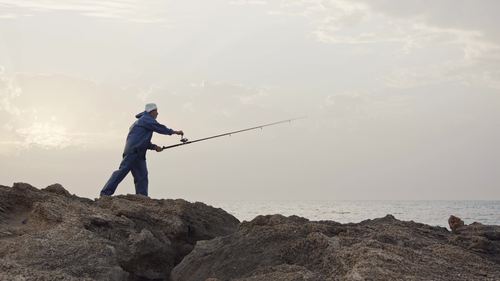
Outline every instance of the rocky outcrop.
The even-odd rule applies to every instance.
[[[343,224],[331,221],[312,221],[296,216],[286,217],[279,215],[259,216],[249,222],[241,222],[224,211],[199,203],[192,203],[182,200],[157,200],[138,195],[115,196],[92,200],[72,195],[57,183],[41,190],[19,182],[12,187],[0,186],[0,280],[59,280],[63,281],[100,280],[144,281],[148,280],[197,281],[272,281],[439,280],[500,280],[500,226],[492,226],[475,223],[466,226],[457,216],[449,219],[451,232],[446,228],[399,220],[391,216],[357,223]]]
[[[450,241],[452,244],[473,252],[490,260],[500,265],[500,226],[486,225],[476,222],[471,224],[462,226],[454,231],[455,235],[450,235]],[[500,280],[500,278],[496,279]]]
[[[72,195],[60,185],[53,185],[41,190],[34,188],[28,184],[18,183],[11,187],[0,186],[0,280],[169,280],[170,271],[192,250],[197,241],[210,239],[232,233],[237,229],[239,221],[221,209],[217,209],[201,203],[192,203],[182,200],[157,200],[138,195],[104,197],[94,201]]]
[[[383,218],[365,221],[355,224],[341,224],[329,221],[311,221],[298,217],[284,217],[280,215],[260,216],[249,222],[243,222],[237,232],[227,236],[198,242],[194,249],[172,272],[172,280],[180,281],[199,280],[220,280],[258,281],[301,280],[313,281],[328,280],[495,280],[500,280],[499,248],[500,244],[500,227],[475,224],[463,227],[455,234],[442,227],[434,227],[418,223],[400,221],[389,215]]]

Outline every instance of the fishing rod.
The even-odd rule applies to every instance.
[[[226,136],[231,136],[231,135],[247,131],[259,129],[263,129],[265,127],[271,126],[288,122],[289,123],[293,122],[292,121],[305,118],[306,117],[299,117],[297,118],[289,119],[275,122],[261,125],[253,127],[235,131],[220,134],[203,138],[190,141],[182,135],[180,141],[182,143],[168,146],[162,146],[163,150],[172,148],[185,145],[203,141],[207,140],[221,137]]]

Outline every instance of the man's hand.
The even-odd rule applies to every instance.
[[[175,131],[175,134],[180,135],[184,135],[183,131],[181,130],[177,131]]]
[[[156,152],[160,152],[163,151],[163,147],[158,146],[154,146],[156,147],[154,148]]]

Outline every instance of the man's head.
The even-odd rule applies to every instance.
[[[147,103],[145,107],[145,111],[151,115],[154,119],[156,119],[158,115],[158,112],[157,107],[155,103]]]

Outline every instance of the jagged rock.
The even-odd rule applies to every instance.
[[[68,196],[68,197],[72,195],[61,185],[59,184],[53,184],[43,189],[42,190],[55,193],[61,195]]]
[[[72,195],[60,185],[53,185],[41,190],[25,183],[17,183],[10,187],[0,186],[0,280],[79,280],[126,280],[221,281],[234,280],[239,281],[410,280],[500,280],[500,227],[480,224],[458,225],[452,233],[442,227],[435,227],[413,222],[400,221],[390,215],[382,218],[355,223],[343,224],[330,221],[311,221],[297,216],[285,217],[280,215],[260,216],[249,222],[242,223],[221,209],[212,208],[202,203],[192,203],[182,200],[157,200],[135,195],[108,197],[92,200]]]
[[[451,215],[448,220],[448,222],[450,229],[454,232],[456,232],[459,228],[464,226],[464,221],[459,218],[455,216]]]
[[[206,241],[199,241],[192,252],[172,271],[171,279],[175,281],[205,280],[210,277],[221,281],[230,280],[248,281],[305,280],[310,281],[333,280],[500,280],[500,265],[498,250],[499,226],[491,226],[487,228],[477,225],[465,226],[460,234],[450,233],[446,228],[429,226],[420,223],[399,221],[390,215],[380,219],[368,220],[359,223],[341,224],[329,221],[320,221],[316,222],[293,216],[288,218],[280,215],[260,216],[249,222],[243,222],[236,233]]]
[[[169,280],[170,271],[187,254],[192,250],[196,241],[229,234],[237,229],[239,221],[221,209],[217,209],[201,203],[192,203],[182,200],[157,200],[135,195],[105,197],[94,201],[72,195],[60,185],[53,185],[41,190],[24,183],[17,183],[10,187],[0,186],[0,280]]]
[[[460,227],[454,233],[457,235],[452,236],[451,240],[454,244],[472,251],[482,256],[487,257],[500,265],[500,226],[485,225],[475,222],[474,223]]]

